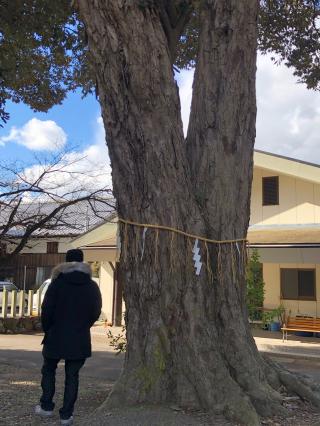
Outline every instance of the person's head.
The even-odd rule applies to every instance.
[[[84,256],[82,250],[78,249],[71,249],[67,251],[66,256],[66,262],[83,262]]]

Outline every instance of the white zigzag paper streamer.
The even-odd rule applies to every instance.
[[[202,266],[201,257],[199,253],[200,251],[200,249],[198,245],[199,242],[198,239],[196,239],[192,251],[194,254],[193,258],[194,262],[194,266],[196,270],[196,272],[195,270],[196,275],[200,275],[201,268]]]
[[[143,240],[141,255],[141,261],[142,261],[144,253],[145,247],[145,239],[146,233],[148,229],[146,226],[143,231],[142,242]]]

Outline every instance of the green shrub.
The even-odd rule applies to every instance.
[[[259,254],[257,249],[253,249],[248,263],[246,274],[247,290],[246,301],[248,310],[249,318],[252,320],[262,320],[262,311],[264,299],[264,294],[265,294],[263,277],[262,264],[261,265]]]

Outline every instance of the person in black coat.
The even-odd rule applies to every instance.
[[[91,278],[91,270],[88,264],[83,263],[83,252],[77,249],[67,251],[66,263],[59,265],[54,269],[51,282],[45,295],[42,305],[41,319],[43,330],[45,334],[43,341],[43,351],[44,363],[42,369],[42,379],[41,384],[43,392],[39,404],[36,408],[36,414],[43,416],[52,416],[54,407],[53,398],[55,390],[55,374],[58,363],[61,359],[65,359],[65,387],[63,407],[59,410],[61,420],[61,424],[68,425],[72,424],[73,418],[73,410],[78,391],[79,373],[87,358],[91,356],[91,345],[90,328],[100,316],[102,303],[100,291],[97,285]]]

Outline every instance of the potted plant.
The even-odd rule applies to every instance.
[[[285,309],[283,305],[280,305],[279,307],[273,310],[274,316],[274,318],[272,322],[271,321],[270,327],[270,331],[280,331],[280,330],[282,326],[285,322]],[[275,319],[276,317],[276,320],[274,320]]]
[[[285,307],[281,304],[280,306],[272,310],[273,311],[264,312],[263,317],[264,315],[263,322],[267,327],[269,331],[280,331],[282,325],[286,323],[286,314]]]
[[[270,325],[272,322],[274,317],[273,312],[274,311],[264,311],[262,315],[262,321],[263,329],[268,330],[270,330]]]

